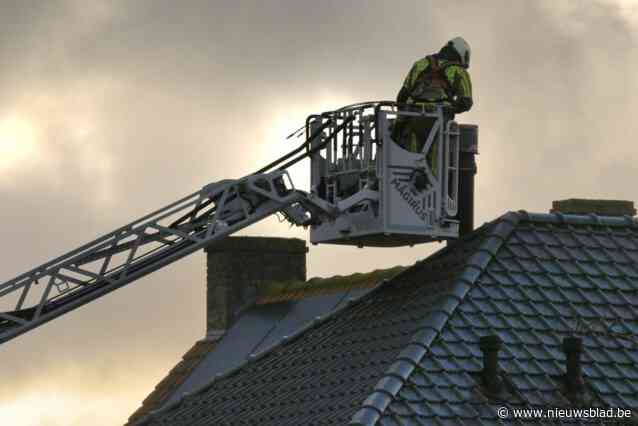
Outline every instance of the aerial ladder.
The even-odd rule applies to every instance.
[[[459,154],[463,138],[469,150],[476,150],[476,126],[462,125],[445,118],[441,108],[420,111],[405,109],[393,102],[366,102],[308,117],[304,126],[305,140],[299,147],[257,171],[240,179],[214,182],[187,196],[63,255],[47,262],[0,285],[0,344],[5,342],[130,283],[272,215],[280,214],[292,224],[310,228],[310,242],[364,246],[400,246],[458,238]],[[429,116],[435,123],[420,152],[409,152],[392,139],[392,129],[399,120]],[[287,169],[305,159],[310,159],[311,187],[309,193],[295,188]]]

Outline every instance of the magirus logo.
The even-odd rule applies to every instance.
[[[390,182],[394,189],[398,191],[402,198],[408,205],[411,209],[423,222],[428,223],[430,222],[428,216],[429,216],[428,212],[425,208],[425,200],[418,198],[409,184],[401,181],[395,177]]]

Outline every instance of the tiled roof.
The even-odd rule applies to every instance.
[[[495,409],[499,406],[541,407],[569,405],[562,382],[566,362],[560,343],[565,336],[582,334],[584,346],[582,360],[586,389],[583,396],[587,405],[638,409],[638,315],[638,226],[634,219],[554,214],[540,214],[509,213],[401,273],[364,297],[277,344],[259,356],[216,379],[199,391],[145,419],[145,425],[313,425],[336,424],[366,425],[501,424]],[[499,395],[491,395],[482,388],[478,375],[482,367],[479,337],[496,334],[504,343],[498,359],[505,388]]]

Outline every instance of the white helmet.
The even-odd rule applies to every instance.
[[[456,37],[451,40],[448,43],[458,54],[461,60],[461,64],[466,68],[469,68],[470,61],[471,51],[470,47],[466,40],[461,37]]]

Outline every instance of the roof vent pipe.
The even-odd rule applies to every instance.
[[[563,348],[566,358],[566,367],[565,384],[567,389],[570,394],[578,394],[584,389],[584,380],[582,374],[581,354],[583,350],[582,338],[578,337],[565,337],[563,340]]]
[[[498,335],[481,336],[479,345],[481,350],[483,353],[483,369],[481,373],[481,376],[483,384],[489,392],[495,394],[500,391],[502,383],[499,377],[498,358],[498,353],[502,345],[502,341]]]

